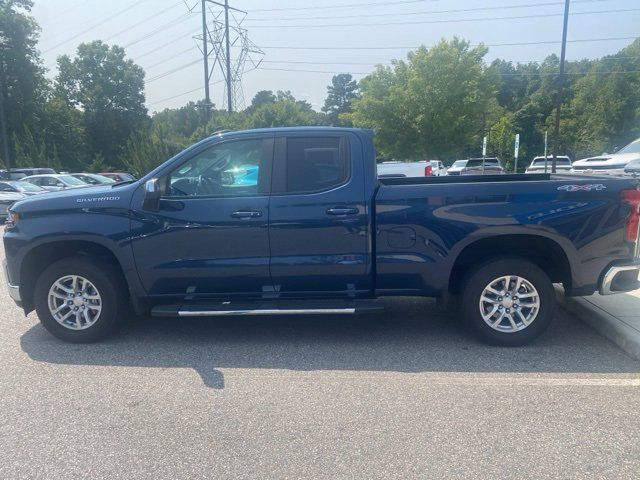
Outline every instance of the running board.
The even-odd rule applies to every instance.
[[[151,316],[174,317],[203,317],[236,316],[281,315],[350,315],[383,310],[383,305],[373,300],[335,301],[311,301],[281,302],[266,303],[262,302],[253,304],[244,302],[234,303],[230,302],[216,303],[197,303],[177,305],[159,305],[152,308]]]

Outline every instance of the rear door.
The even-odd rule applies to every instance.
[[[346,133],[325,132],[290,134],[275,136],[274,164],[270,205],[269,237],[271,253],[270,270],[274,288],[284,296],[295,296],[299,294],[327,296],[354,296],[368,294],[372,288],[370,232],[370,217],[365,200],[365,182],[361,143],[357,136]]]

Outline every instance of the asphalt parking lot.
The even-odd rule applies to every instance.
[[[461,323],[428,300],[402,299],[388,301],[386,314],[349,317],[182,319],[135,319],[109,341],[93,345],[67,345],[48,335],[32,313],[25,319],[2,288],[0,295],[0,478],[402,478],[638,478],[640,470],[640,363],[561,309],[551,329],[531,346],[510,349],[489,347],[468,336]]]

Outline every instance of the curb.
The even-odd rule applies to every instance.
[[[607,312],[586,297],[565,297],[563,292],[558,292],[558,304],[565,310],[573,314],[617,345],[632,357],[640,360],[640,330],[636,329],[619,318]]]

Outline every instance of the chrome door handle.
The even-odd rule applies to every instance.
[[[334,207],[326,210],[327,215],[340,216],[355,215],[359,213],[359,212],[358,208],[350,207]]]
[[[232,213],[231,214],[232,217],[242,219],[257,218],[262,216],[262,212],[260,211],[236,211]]]

